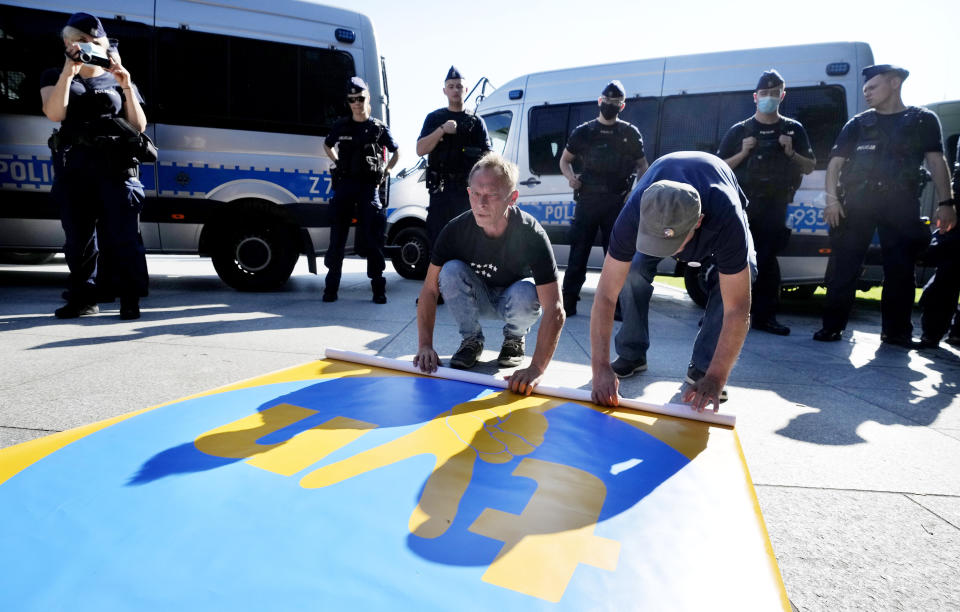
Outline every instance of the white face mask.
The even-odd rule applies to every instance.
[[[759,112],[764,113],[772,113],[777,111],[780,101],[779,97],[773,96],[769,96],[767,97],[759,97],[757,100],[757,107]]]

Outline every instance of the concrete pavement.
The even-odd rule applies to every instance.
[[[789,303],[779,319],[794,329],[788,338],[751,331],[729,385],[731,399],[722,409],[738,416],[738,431],[789,595],[799,610],[960,610],[960,351],[948,346],[935,351],[911,351],[879,344],[879,310],[860,308],[851,322],[852,337],[829,345],[810,340],[819,325],[818,304]],[[67,276],[62,258],[45,266],[0,266],[0,448],[318,358],[326,346],[406,359],[415,353],[417,336],[414,303],[420,283],[401,279],[388,267],[388,305],[373,305],[362,261],[348,259],[338,303],[321,304],[322,277],[308,275],[303,259],[284,291],[262,294],[237,293],[221,283],[208,260],[189,256],[150,256],[151,296],[144,300],[141,320],[120,322],[114,305],[103,305],[101,315],[63,322],[52,317]],[[623,381],[622,394],[655,402],[676,401],[697,328],[699,310],[680,290],[657,285],[650,317],[653,339],[647,372]],[[545,383],[570,387],[589,387],[589,318],[583,314],[569,319]],[[440,306],[436,347],[445,359],[459,344],[454,322]],[[480,370],[495,374],[500,331],[493,323],[484,327],[488,342]],[[598,274],[590,273],[579,311],[588,314]],[[692,576],[711,568],[693,568]]]

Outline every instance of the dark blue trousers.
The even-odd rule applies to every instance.
[[[430,245],[434,244],[442,229],[450,220],[466,211],[470,210],[469,197],[465,186],[450,185],[444,190],[430,195],[429,206],[427,210],[426,226]]]
[[[891,190],[882,192],[864,191],[846,199],[844,206],[846,214],[839,227],[830,232],[832,252],[826,280],[827,294],[822,326],[831,332],[845,329],[854,303],[856,290],[867,250],[875,232],[879,232],[884,277],[881,301],[882,333],[889,336],[901,336],[912,334],[911,312],[915,296],[915,263],[919,254],[929,241],[930,233],[919,218],[919,201],[912,193]]]
[[[352,220],[357,219],[355,244],[357,252],[366,258],[368,279],[381,279],[385,268],[385,260],[383,252],[386,222],[385,212],[381,206],[377,186],[343,179],[336,184],[331,204],[334,218],[330,230],[330,243],[324,259],[324,264],[328,270],[325,282],[325,291],[335,293],[339,288],[346,243]]]
[[[64,252],[70,273],[68,283],[71,301],[86,304],[97,303],[97,294],[124,297],[139,297],[147,295],[148,276],[143,243],[139,231],[139,218],[145,195],[139,179],[120,176],[106,176],[93,172],[61,170],[56,172],[51,194],[60,207],[61,221],[65,234]]]
[[[569,233],[570,248],[567,267],[564,273],[562,292],[563,296],[578,297],[584,283],[589,257],[598,231],[600,231],[602,250],[606,253],[610,235],[623,204],[623,198],[620,193],[583,196],[577,202]]]
[[[938,341],[946,335],[950,327],[951,319],[958,310],[958,299],[960,299],[960,229],[955,228],[949,233],[938,235],[929,255],[937,267],[935,275],[930,279],[925,287],[919,303],[922,309],[921,324],[923,337],[928,339]],[[956,328],[960,323],[954,323]]]
[[[748,209],[748,218],[756,252],[757,266],[757,276],[753,285],[751,309],[753,323],[763,323],[775,318],[779,302],[781,276],[777,255],[786,248],[790,235],[790,230],[785,227],[785,221],[787,205],[785,201],[755,197],[750,197]]]

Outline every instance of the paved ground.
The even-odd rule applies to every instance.
[[[723,408],[738,416],[738,430],[790,597],[799,610],[960,610],[960,351],[950,348],[920,352],[880,346],[878,310],[861,308],[852,320],[853,338],[825,345],[810,340],[818,324],[818,304],[791,303],[780,319],[795,330],[787,339],[752,331],[730,382],[731,399]],[[67,274],[62,261],[35,267],[0,266],[0,448],[317,358],[327,345],[391,357],[411,357],[417,345],[414,300],[420,284],[388,274],[388,306],[373,305],[361,261],[348,260],[340,302],[321,304],[322,279],[308,274],[303,260],[283,292],[245,295],[228,289],[218,280],[208,259],[166,256],[149,258],[153,289],[139,321],[121,322],[109,304],[99,316],[64,322],[52,318]],[[660,402],[676,397],[697,328],[698,308],[677,289],[658,285],[652,305],[650,371],[624,382],[623,394]],[[547,379],[548,384],[585,387],[590,383],[587,315],[569,319]],[[459,343],[451,317],[440,307],[437,349],[446,358]],[[491,343],[483,359],[493,361],[499,348],[497,325],[485,332]],[[588,312],[598,275],[590,273],[581,312]]]

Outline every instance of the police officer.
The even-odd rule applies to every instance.
[[[74,13],[62,31],[66,59],[62,69],[53,68],[42,73],[40,90],[45,117],[61,124],[50,140],[54,172],[51,194],[61,209],[61,221],[65,234],[64,254],[70,271],[66,304],[55,311],[56,318],[68,319],[98,313],[97,298],[98,289],[110,297],[120,296],[120,319],[139,319],[139,299],[147,294],[148,276],[144,249],[139,232],[139,215],[144,199],[136,153],[147,125],[142,99],[127,70],[122,66],[115,42],[109,40],[99,19],[87,13]]]
[[[332,171],[334,193],[331,203],[333,214],[330,235],[330,244],[323,262],[328,269],[322,299],[325,303],[337,301],[345,246],[352,219],[357,218],[357,243],[362,244],[367,263],[367,274],[371,281],[374,302],[381,305],[387,303],[383,273],[385,262],[383,252],[386,217],[379,198],[378,189],[398,160],[398,146],[386,125],[371,116],[370,94],[366,84],[360,77],[352,77],[348,86],[347,100],[352,116],[337,121],[324,141],[325,151],[335,165]],[[390,160],[386,161],[384,149],[391,151]]]
[[[792,201],[803,175],[812,172],[815,166],[815,156],[804,128],[800,123],[779,113],[779,107],[785,96],[785,82],[776,70],[770,69],[761,75],[753,96],[757,110],[753,116],[732,126],[722,140],[718,154],[735,172],[739,183],[749,201],[747,213],[756,252],[758,271],[752,294],[751,323],[752,328],[779,335],[789,335],[790,328],[777,322],[776,313],[780,288],[780,272],[777,256],[787,245],[791,232],[785,225],[788,204]]]
[[[941,201],[934,215],[935,226],[946,233],[954,226],[957,212],[949,199],[949,171],[944,157],[939,119],[927,109],[903,105],[901,89],[908,70],[884,63],[863,68],[865,100],[870,109],[854,117],[845,125],[832,148],[826,175],[826,204],[823,216],[831,228],[832,255],[828,265],[827,294],[822,327],[812,336],[819,341],[838,341],[847,323],[866,251],[875,231],[879,231],[884,275],[881,303],[882,323],[881,342],[913,348],[911,314],[915,291],[914,268],[917,255],[929,244],[930,234],[919,216],[919,193],[926,179],[921,164],[926,161]]]
[[[922,309],[921,323],[922,333],[920,344],[922,348],[936,348],[948,330],[952,315],[954,319],[953,327],[949,332],[946,342],[956,345],[960,344],[960,307],[957,302],[960,297],[960,230],[955,226],[950,231],[938,229],[934,234],[930,250],[930,255],[937,267],[936,272],[925,287],[919,303]],[[960,142],[958,142],[958,155],[955,162],[952,184],[954,209],[960,200]]]
[[[614,80],[606,85],[598,99],[599,114],[597,118],[576,127],[571,133],[559,162],[560,170],[574,190],[575,210],[569,236],[570,250],[562,287],[565,315],[574,316],[580,291],[585,280],[587,261],[599,228],[601,235],[601,245],[605,254],[611,231],[635,177],[643,174],[648,166],[643,147],[643,138],[635,126],[617,117],[625,107],[626,91],[619,80]]]
[[[426,222],[428,235],[431,245],[435,242],[442,228],[454,217],[470,209],[467,187],[467,178],[472,167],[491,148],[486,127],[482,119],[464,109],[464,98],[467,93],[462,75],[452,65],[446,76],[443,90],[448,102],[447,107],[435,110],[425,118],[416,147],[417,156],[428,155],[426,183],[430,196]]]

